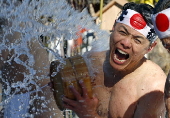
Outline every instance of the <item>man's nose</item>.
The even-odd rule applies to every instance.
[[[121,44],[125,49],[129,49],[131,47],[132,43],[132,39],[129,37],[126,38],[121,40]]]

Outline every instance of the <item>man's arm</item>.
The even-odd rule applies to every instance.
[[[138,103],[134,114],[134,118],[156,118],[165,117],[166,110],[165,105],[164,96],[164,92],[165,82],[167,77],[163,70],[156,64],[154,63],[150,63],[150,61],[149,60],[145,67],[147,67],[147,72],[142,74],[144,74],[144,77],[142,78],[143,84],[142,88],[144,88],[145,89],[138,89]],[[139,88],[141,88],[140,85],[139,83]]]
[[[157,118],[161,116],[161,117],[165,117],[165,108],[164,99],[163,95],[164,96],[163,92],[159,91],[155,91],[148,93],[141,97],[138,103],[134,116],[134,118]]]
[[[168,118],[170,118],[170,71],[166,80],[165,87],[165,91],[164,89],[165,93],[165,103],[168,116]]]

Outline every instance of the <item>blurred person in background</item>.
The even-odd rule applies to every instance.
[[[170,10],[170,0],[159,0],[154,9],[154,14],[152,15],[152,19],[156,33],[158,34],[158,36],[162,42],[162,43],[165,48],[170,54],[170,14],[169,16]],[[165,88],[164,93],[165,91],[165,101],[167,112],[167,114],[168,118],[170,118],[170,71],[166,80]]]

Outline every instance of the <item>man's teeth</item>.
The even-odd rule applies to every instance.
[[[122,51],[123,50],[117,49],[119,52],[120,53],[126,55],[127,55],[127,53]]]
[[[122,60],[118,59],[116,55],[114,55],[114,59],[118,61],[123,63],[124,62],[127,60]]]

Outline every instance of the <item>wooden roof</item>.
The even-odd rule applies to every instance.
[[[129,1],[125,0],[112,0],[112,1],[107,4],[107,5],[103,7],[103,13],[108,10],[108,9],[114,5],[118,4],[118,5],[122,6]],[[94,15],[97,17],[99,17],[100,13],[100,11],[99,11]]]

